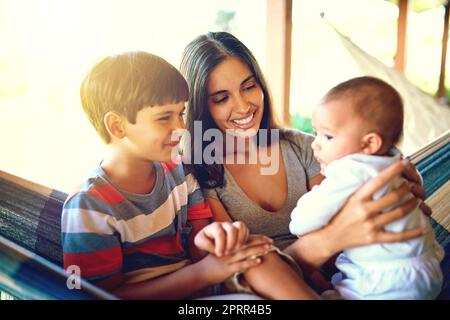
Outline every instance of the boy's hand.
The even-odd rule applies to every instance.
[[[267,254],[270,250],[270,246],[265,238],[266,237],[258,236],[250,241],[252,243],[242,247],[237,251],[221,257],[211,254],[208,255],[198,263],[203,265],[202,266],[203,273],[206,278],[207,283],[211,285],[222,282],[237,272],[242,272],[259,265],[262,261],[259,256]]]
[[[200,249],[216,255],[216,256],[221,257],[237,250],[249,241],[249,231],[244,223],[238,221],[236,222],[215,222],[203,228],[196,236],[194,240],[195,245]],[[265,238],[267,243],[271,243],[270,238]]]

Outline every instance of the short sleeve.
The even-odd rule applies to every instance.
[[[215,199],[220,200],[217,190],[214,188],[203,188],[202,190],[205,197],[213,198]]]
[[[204,219],[208,219],[213,217],[212,211],[208,203],[204,197],[203,193],[198,183],[193,174],[186,175],[186,180],[188,192],[188,198],[187,211],[188,215],[187,219],[189,220]]]
[[[316,159],[315,159],[313,150],[311,145],[314,140],[314,136],[292,129],[290,129],[285,131],[286,138],[293,144],[294,151],[303,165],[308,179],[309,180],[319,175],[320,173],[320,166]]]
[[[84,192],[82,192],[70,197],[64,205],[61,218],[63,258],[65,270],[71,266],[79,267],[83,278],[91,281],[102,280],[122,271],[123,257],[119,238],[114,231],[115,219],[108,212],[108,206],[103,202],[92,195]]]

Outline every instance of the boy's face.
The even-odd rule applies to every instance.
[[[184,122],[183,117],[185,109],[185,102],[180,102],[175,104],[158,105],[144,108],[137,113],[135,125],[126,120],[125,127],[126,136],[124,141],[129,152],[135,157],[151,161],[166,162],[170,161],[173,148],[178,148],[179,141],[181,136],[172,139],[172,133],[184,128]]]
[[[313,127],[316,132],[316,137],[312,144],[314,155],[320,164],[322,176],[324,174],[324,170],[329,163],[350,154],[361,152],[364,146],[363,139],[365,132],[364,126],[362,120],[355,115],[348,104],[351,102],[344,100],[332,100],[316,107],[313,113],[312,120]]]

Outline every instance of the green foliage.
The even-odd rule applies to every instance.
[[[294,114],[296,115],[291,116],[291,123],[292,127],[300,130],[304,132],[312,134],[313,133],[312,124],[311,118],[307,117],[303,117],[298,114]]]

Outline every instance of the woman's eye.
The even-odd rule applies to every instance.
[[[251,85],[244,87],[245,92],[246,91],[249,91],[256,87],[256,84],[251,84]]]
[[[216,104],[220,104],[226,102],[226,101],[228,98],[228,96],[223,97],[218,99],[213,99],[213,103]]]
[[[164,116],[166,117],[162,117],[157,120],[161,121],[168,121],[170,118],[170,116]]]

